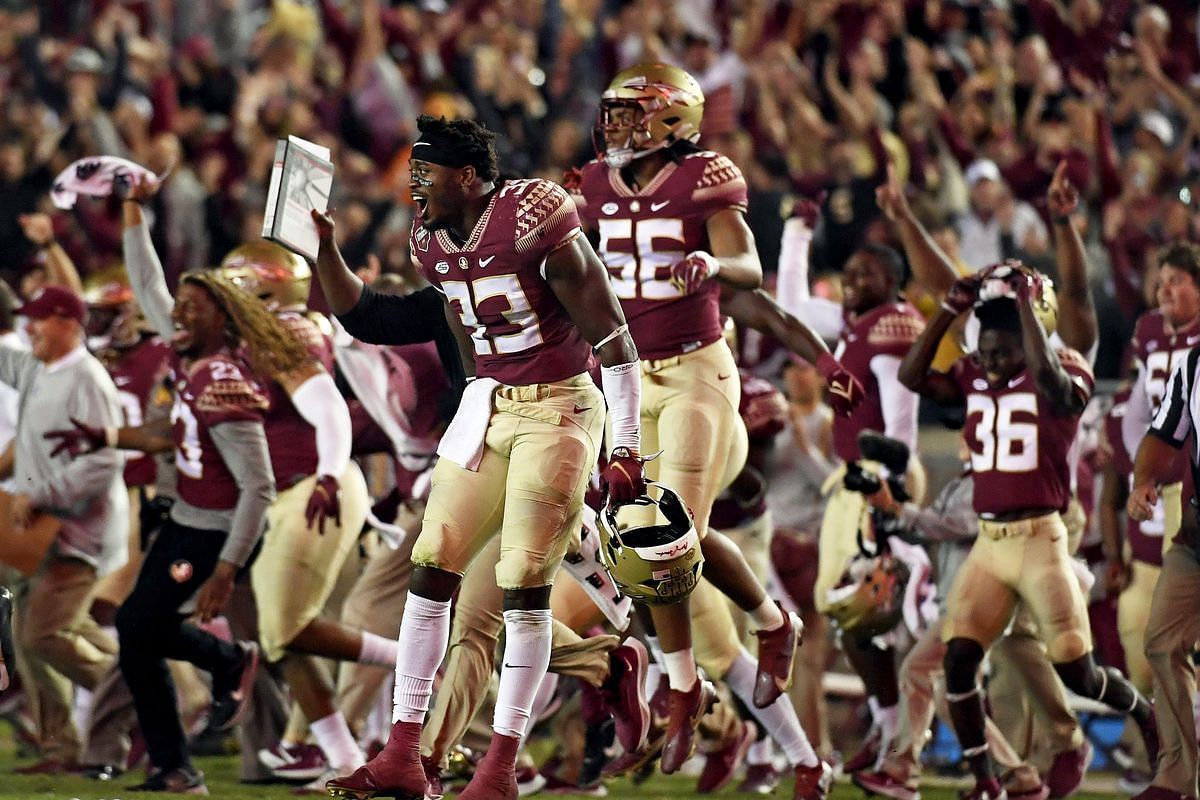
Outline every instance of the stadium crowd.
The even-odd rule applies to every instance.
[[[22,732],[32,774],[80,772],[104,782],[147,767],[138,789],[201,793],[192,754],[240,730],[243,781],[291,781],[322,797],[433,797],[466,780],[469,800],[548,792],[601,796],[610,777],[677,771],[696,755],[699,789],[771,794],[785,776],[796,798],[824,799],[839,769],[870,795],[918,800],[923,751],[935,713],[956,732],[977,798],[1059,798],[1079,791],[1093,753],[1079,714],[1128,715],[1126,735],[1106,754],[1121,767],[1121,790],[1149,799],[1197,796],[1194,675],[1200,525],[1195,521],[1191,408],[1200,330],[1200,16],[1192,0],[361,0],[10,0],[0,3],[0,469],[0,571],[0,713]],[[328,213],[313,214],[321,255],[309,261],[261,237],[276,142],[293,134],[330,149],[336,172]],[[828,671],[838,658],[865,698],[860,736],[830,735]],[[126,158],[152,172],[64,204],[60,195],[99,156]],[[619,528],[686,555],[663,574],[612,546]],[[534,724],[565,731],[549,760],[535,766],[519,745]],[[469,284],[449,273],[500,257],[492,273]],[[646,494],[661,525],[635,511],[609,509]],[[479,310],[502,294],[507,310]]]

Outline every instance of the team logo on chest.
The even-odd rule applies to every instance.
[[[184,583],[192,577],[194,571],[191,563],[186,560],[177,560],[170,565],[169,571],[172,579],[179,583]]]
[[[469,268],[469,264],[468,259],[464,256],[460,256],[458,260],[458,264],[459,268],[465,270]]]
[[[441,274],[446,274],[449,270],[449,265],[445,260],[441,260],[436,263],[434,270],[438,273]]]

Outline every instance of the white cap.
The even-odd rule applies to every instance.
[[[1142,112],[1139,119],[1140,126],[1155,136],[1166,147],[1170,147],[1174,138],[1172,125],[1165,115],[1159,111],[1151,109]]]
[[[1001,182],[1001,175],[996,163],[989,159],[977,159],[966,169],[965,178],[968,187],[972,188],[981,180],[990,180],[996,182]]]

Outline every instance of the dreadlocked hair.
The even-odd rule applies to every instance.
[[[228,318],[229,332],[232,338],[246,345],[251,367],[258,373],[268,375],[294,371],[312,360],[303,344],[282,325],[275,316],[259,298],[239,288],[227,279],[215,272],[188,272],[181,278],[182,282],[193,284],[207,291]]]

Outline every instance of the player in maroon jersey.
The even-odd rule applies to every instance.
[[[727,157],[695,146],[705,99],[694,79],[681,69],[662,64],[638,64],[617,74],[602,97],[598,141],[602,156],[572,176],[572,190],[582,217],[598,234],[600,251],[642,357],[643,393],[642,423],[648,449],[664,448],[663,456],[648,467],[651,475],[677,490],[692,511],[709,567],[705,576],[750,615],[759,636],[759,668],[751,700],[760,709],[775,702],[789,682],[800,622],[771,602],[740,551],[721,536],[708,536],[708,516],[717,494],[741,466],[729,463],[739,428],[739,388],[733,356],[722,339],[719,303],[722,286],[754,290],[761,282],[761,267],[746,220],[746,184],[739,170]],[[661,766],[667,773],[677,770],[694,747],[693,728],[708,689],[696,672],[689,605],[705,599],[701,597],[651,609],[652,623],[668,667],[671,711]],[[801,782],[813,793],[823,793],[824,769],[814,758]],[[725,637],[726,617],[711,620],[722,629],[695,626],[698,637]],[[827,353],[823,366],[845,375]],[[702,654],[710,643],[697,641]]]
[[[516,795],[515,755],[549,659],[551,621],[549,607],[550,586],[572,534],[579,530],[584,490],[602,437],[607,403],[615,448],[602,476],[615,502],[629,502],[644,492],[639,437],[637,353],[601,264],[583,237],[572,199],[554,183],[538,180],[499,181],[493,132],[469,120],[444,121],[422,116],[411,162],[411,192],[419,208],[411,236],[412,255],[423,276],[441,293],[467,369],[474,378],[441,445],[423,525],[413,549],[414,573],[401,625],[393,730],[384,751],[349,777],[326,784],[333,796],[364,798],[381,793],[420,798],[428,786],[418,747],[435,675],[447,645],[450,601],[470,560],[497,531],[502,539],[495,579],[504,592],[506,647],[490,748],[461,797],[473,800]],[[315,214],[325,253],[333,250],[331,219]],[[589,379],[593,350],[602,362],[603,395]]]
[[[833,421],[834,453],[845,462],[859,459],[858,434],[873,429],[916,449],[918,397],[901,384],[897,376],[900,361],[926,324],[918,311],[899,297],[904,265],[898,253],[885,246],[871,244],[859,248],[847,262],[843,271],[843,300],[841,304],[810,296],[808,282],[808,256],[812,233],[811,219],[804,220],[805,205],[786,225],[780,257],[779,296],[781,305],[807,322],[824,337],[837,339],[836,355],[848,371],[864,385],[867,399],[848,416],[836,416]],[[869,767],[895,733],[898,716],[899,689],[894,646],[880,647],[878,637],[843,636],[839,641],[850,662],[865,684],[873,707],[877,707],[873,733],[862,750],[845,764],[848,772]],[[859,552],[858,534],[866,507],[864,496],[838,485],[829,496],[821,524],[817,581],[813,596],[818,611],[828,613],[830,592],[840,581],[849,562]],[[918,458],[910,458],[908,479],[910,494],[920,497],[924,474]]]
[[[1185,242],[1178,242],[1164,249],[1158,259],[1159,269],[1156,293],[1158,308],[1144,312],[1136,322],[1133,341],[1134,382],[1121,424],[1124,445],[1128,453],[1134,453],[1162,404],[1168,378],[1174,368],[1200,341],[1200,246]],[[1185,452],[1178,452],[1173,456],[1172,469],[1159,500],[1166,518],[1165,541],[1169,542],[1178,529],[1181,516],[1180,495],[1187,465]]]
[[[1051,662],[1067,688],[1135,718],[1153,760],[1158,744],[1150,705],[1115,668],[1099,668],[1093,660],[1085,599],[1069,564],[1066,529],[1061,516],[1071,498],[1068,452],[1094,383],[1089,366],[1077,351],[1052,349],[1035,309],[1042,292],[1039,276],[1027,269],[1008,269],[1004,272],[1010,295],[978,304],[980,287],[989,272],[956,281],[939,312],[904,359],[899,374],[906,387],[945,405],[966,406],[964,435],[971,451],[974,507],[980,518],[980,533],[950,592],[942,635],[948,646],[944,662],[951,718],[977,783],[968,798],[999,798],[1004,790],[991,769],[984,734],[984,709],[976,675],[987,649],[1002,633],[1020,600],[1036,619]],[[929,369],[940,340],[957,317],[973,308],[981,326],[977,349],[946,374]]]
[[[150,247],[148,234],[143,242],[127,236],[126,254],[134,289],[147,301],[146,290],[159,289],[152,302],[142,302],[153,327],[172,344],[171,379],[177,394],[170,419],[133,428],[94,430],[78,424],[75,430],[55,433],[73,453],[108,445],[151,452],[174,449],[178,476],[178,499],[146,556],[134,588],[117,615],[121,668],[133,698],[154,771],[138,789],[195,793],[203,789],[203,775],[191,764],[165,659],[187,660],[213,674],[212,726],[219,731],[233,727],[244,713],[259,657],[254,643],[228,643],[185,621],[194,613],[204,623],[220,613],[232,593],[235,575],[245,566],[263,531],[275,488],[262,421],[268,402],[263,390],[252,378],[252,367],[237,353],[244,340],[257,369],[294,369],[306,358],[302,347],[289,338],[261,303],[210,272],[185,275],[172,308],[160,275],[147,275],[140,268],[155,263],[137,249]],[[127,215],[140,216],[140,209],[126,208]]]

